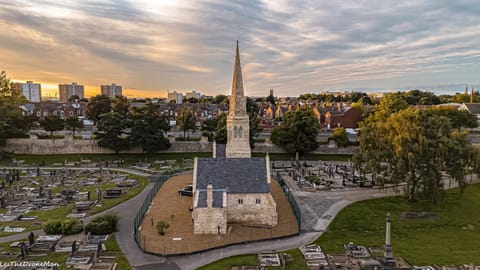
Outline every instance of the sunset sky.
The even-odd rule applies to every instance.
[[[196,0],[150,1],[143,0],[95,1],[46,0],[32,1],[0,0],[0,70],[5,70],[12,80],[21,81],[31,80],[42,83],[42,94],[54,96],[59,83],[77,82],[86,86],[87,96],[100,93],[100,84],[121,84],[127,97],[152,96],[165,97],[167,90],[187,91],[196,90],[208,95],[229,94],[233,69],[235,42],[239,39],[245,91],[249,95],[266,96],[271,87],[281,96],[332,89],[361,88],[385,89],[456,84],[478,84],[480,71],[480,2],[476,0],[415,0],[409,1],[387,0],[323,0],[301,1],[269,0],[236,1],[220,0],[200,1]]]

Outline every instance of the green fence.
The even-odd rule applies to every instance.
[[[297,220],[299,230],[301,230],[301,226],[302,222],[301,213],[300,209],[290,189],[283,178],[283,176],[279,173],[281,172],[277,172],[276,180],[278,181],[284,191],[293,210]]]
[[[154,187],[150,190],[145,199],[142,205],[138,211],[135,217],[134,222],[134,234],[135,240],[140,249],[141,247],[139,244],[139,228],[143,220],[145,215],[149,208],[153,199],[157,193],[158,191],[165,182],[167,180],[173,175],[169,174],[167,175],[162,175],[157,178],[154,182],[155,182]]]

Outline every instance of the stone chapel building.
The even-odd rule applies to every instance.
[[[264,158],[251,158],[251,151],[249,141],[249,117],[246,110],[246,98],[244,94],[242,74],[241,70],[239,50],[237,41],[230,106],[227,121],[227,145],[214,144],[213,158],[195,158],[193,176],[193,210],[194,234],[227,234],[227,223],[237,223],[273,226],[277,224],[277,216],[276,204],[271,194],[270,161],[268,155]]]

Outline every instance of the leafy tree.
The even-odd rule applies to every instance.
[[[158,107],[154,104],[150,103],[139,109],[135,109],[132,116],[132,121],[130,139],[131,143],[136,146],[141,146],[144,152],[153,153],[157,151],[166,149],[170,147],[170,142],[165,136],[166,131],[171,130],[167,118],[163,116],[159,117],[156,113]]]
[[[45,129],[45,131],[46,131],[50,132],[50,136],[53,137],[53,132],[56,131],[63,130],[65,125],[65,121],[58,116],[56,115],[52,115],[45,117],[45,119],[40,122],[41,127]]]
[[[221,94],[218,95],[213,98],[213,103],[216,104],[228,104],[229,102],[229,97],[225,95]]]
[[[409,106],[403,94],[399,92],[395,93],[390,93],[386,95],[382,98],[380,103],[378,106],[377,111],[375,114],[376,119],[379,120],[384,120],[388,118],[391,114],[398,112],[405,109]]]
[[[71,97],[70,95],[69,102],[71,103],[78,102],[80,99],[81,98],[77,95],[72,95]]]
[[[214,135],[215,137],[215,133],[218,123],[219,116],[218,118],[207,119],[203,121],[201,129],[202,131],[202,135],[207,137],[209,141],[213,141]]]
[[[433,109],[432,108],[431,113],[436,114],[440,116],[444,116],[450,119],[450,123],[452,127],[453,128],[457,129],[466,128],[474,128],[478,126],[477,120],[475,115],[472,114],[467,111],[462,110],[458,110],[455,108],[440,108],[438,109]]]
[[[331,137],[339,147],[346,147],[349,145],[349,141],[347,132],[346,132],[345,128],[341,127],[339,128],[335,128],[333,133]]]
[[[273,95],[269,95],[266,99],[267,102],[269,102],[274,105],[276,104],[275,101],[275,99]]]
[[[303,106],[294,111],[287,112],[283,117],[283,123],[279,126],[274,128],[271,135],[271,139],[273,143],[283,148],[292,153],[297,152],[302,153],[312,151],[318,147],[317,138],[319,130],[319,122],[311,108]]]
[[[97,126],[97,130],[95,133],[97,140],[98,146],[114,150],[116,154],[121,150],[129,149],[130,145],[127,131],[128,123],[128,119],[117,112],[111,112],[102,114],[100,118]]]
[[[184,138],[186,137],[186,133],[189,129],[194,131],[196,130],[194,113],[191,108],[187,107],[186,107],[181,110],[176,119],[177,123],[177,124],[184,134]]]
[[[101,115],[112,111],[111,100],[108,96],[102,95],[98,95],[94,97],[90,99],[90,100],[87,104],[87,109],[86,114],[87,118],[91,120],[96,124],[99,122],[100,118]]]
[[[28,102],[21,92],[14,89],[5,71],[1,71],[0,74],[0,140],[0,147],[6,143],[6,139],[9,138],[25,135],[31,123],[29,125],[28,117],[23,117],[20,105],[28,103]]]
[[[253,150],[255,141],[254,138],[261,130],[259,126],[258,113],[259,109],[258,104],[251,99],[251,98],[247,97],[246,104],[247,113],[249,116],[249,142],[251,149],[252,147]]]
[[[223,113],[218,117],[217,122],[217,126],[215,131],[214,140],[218,143],[222,144],[226,144],[227,142],[227,131],[226,126],[227,114]]]
[[[128,114],[130,109],[130,103],[126,97],[124,96],[115,96],[113,103],[112,111],[115,112],[116,112],[124,116]]]
[[[450,119],[437,113],[433,110],[426,110],[422,111],[412,108],[393,113],[384,120],[377,120],[376,117],[370,118],[361,124],[360,143],[360,154],[355,157],[356,164],[363,174],[371,173],[375,181],[380,184],[398,184],[405,181],[407,185],[407,197],[409,201],[428,200],[435,204],[442,202],[444,195],[444,187],[442,181],[442,170],[459,182],[462,192],[465,186],[464,177],[466,170],[474,164],[475,152],[463,133],[452,131]]]
[[[67,129],[72,131],[73,135],[74,137],[75,135],[76,130],[80,130],[83,129],[84,125],[82,120],[80,120],[77,116],[73,116],[65,120],[66,127]]]

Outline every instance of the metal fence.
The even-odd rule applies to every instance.
[[[277,172],[276,180],[278,181],[285,193],[297,219],[299,231],[302,227],[301,226],[302,221],[301,212],[297,202],[296,201],[293,194],[280,173],[281,172]]]
[[[157,179],[155,179],[155,183],[153,187],[149,192],[146,197],[142,205],[138,211],[134,219],[134,234],[135,240],[138,246],[141,248],[140,241],[139,228],[143,220],[146,213],[151,205],[151,203],[158,191],[165,182],[165,181],[171,177],[170,173],[169,175],[163,175],[161,176]]]

